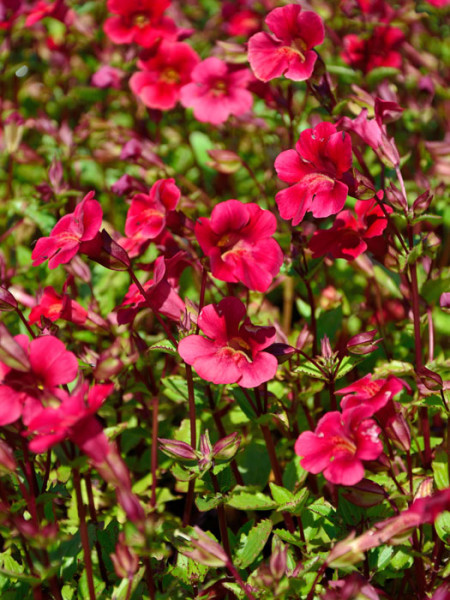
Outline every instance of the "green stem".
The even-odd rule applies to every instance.
[[[89,600],[96,600],[96,597],[94,585],[92,564],[90,546],[87,527],[86,524],[86,515],[85,508],[82,497],[80,477],[78,469],[73,469],[73,475],[74,487],[75,489],[80,527],[80,533],[83,550],[89,597]]]

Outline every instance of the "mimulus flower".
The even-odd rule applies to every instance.
[[[61,318],[79,325],[85,323],[88,313],[82,306],[72,299],[66,294],[61,295],[57,294],[53,287],[49,286],[44,289],[44,292],[38,304],[30,311],[29,322],[32,324],[40,321],[42,315],[51,321],[55,321]]]
[[[211,218],[200,218],[195,227],[195,234],[202,250],[210,259],[212,274],[220,280],[230,282],[241,282],[250,289],[265,292],[270,285],[274,276],[278,273],[283,261],[283,254],[279,245],[272,237],[276,229],[276,218],[270,211],[261,209],[256,203],[250,203],[246,204],[234,199],[222,202],[215,206],[211,214]]]
[[[371,412],[371,416],[386,405],[388,401],[400,392],[407,385],[404,381],[396,377],[391,375],[386,379],[373,379],[371,373],[362,378],[350,385],[337,391],[336,394],[343,395],[341,402],[341,407],[343,410],[363,405],[370,408]]]
[[[197,54],[188,44],[180,42],[168,42],[164,40],[159,44],[155,53],[146,60],[142,59],[138,61],[139,72],[133,74],[129,82],[131,90],[147,107],[162,110],[167,110],[173,108],[179,100],[181,88],[191,80],[191,72],[200,60]]]
[[[125,232],[128,237],[132,237],[138,234],[145,238],[154,239],[162,232],[166,225],[166,215],[171,211],[175,210],[181,195],[179,188],[175,185],[174,179],[160,179],[154,183],[150,190],[148,195],[139,193],[133,196],[130,208],[129,207],[125,225]]]
[[[255,387],[273,378],[277,370],[278,363],[276,357],[265,351],[275,340],[276,332],[273,327],[259,327],[253,325],[247,317],[241,325],[246,313],[245,305],[235,297],[227,297],[215,305],[211,304],[204,307],[200,312],[198,319],[198,326],[207,337],[192,335],[183,338],[178,345],[178,351],[185,362],[193,366],[201,378],[216,384],[237,383],[245,388]]]
[[[180,100],[183,106],[193,108],[194,117],[201,122],[206,122],[217,125],[226,121],[230,115],[240,116],[251,109],[253,102],[252,94],[246,89],[248,84],[253,78],[251,72],[247,69],[231,70],[226,63],[216,57],[210,57],[200,63],[192,70],[191,77],[192,82],[186,85],[181,89]]]
[[[404,34],[400,29],[388,26],[380,26],[375,28],[371,37],[367,39],[362,39],[355,34],[351,34],[344,36],[343,41],[344,51],[341,56],[343,60],[354,68],[361,69],[365,74],[378,67],[389,67],[400,68],[402,63],[402,59],[398,49],[404,41]]]
[[[21,369],[14,368],[0,362],[0,426],[12,423],[23,414],[25,423],[40,405],[40,399],[45,398],[47,394],[52,394],[57,386],[69,383],[75,379],[78,371],[78,362],[74,354],[66,350],[65,344],[55,337],[50,335],[41,336],[30,341],[25,335],[16,335],[9,350],[14,353],[14,341],[16,346],[16,352],[23,360]]]
[[[302,221],[306,212],[311,211],[314,217],[323,218],[339,212],[344,206],[348,192],[348,185],[343,182],[352,165],[352,146],[350,136],[346,133],[337,131],[333,124],[326,122],[321,122],[313,129],[308,129],[302,132],[294,150],[288,150],[279,154],[275,162],[275,166],[278,176],[281,180],[294,185],[283,190],[276,195],[276,200],[282,219],[292,219],[292,224],[297,225]]]
[[[325,478],[332,483],[351,486],[359,482],[364,476],[363,460],[376,460],[382,452],[383,448],[378,436],[381,431],[373,419],[367,418],[372,415],[371,408],[364,406],[358,406],[344,410],[342,414],[337,411],[330,412],[320,419],[315,432],[308,431],[301,434],[297,440],[295,447],[296,454],[302,458],[300,464],[306,470],[315,474],[322,472]]]
[[[248,43],[248,58],[253,71],[258,79],[267,81],[283,75],[287,78],[296,81],[302,81],[308,79],[312,74],[317,57],[312,48],[323,43],[324,37],[324,28],[322,20],[317,14],[311,11],[303,11],[301,6],[293,4],[273,9],[264,21],[275,35],[270,35],[264,32],[260,32],[251,37]]]
[[[341,211],[337,216],[333,225],[330,229],[316,231],[308,244],[313,253],[313,258],[330,254],[335,258],[344,258],[351,261],[368,249],[368,243],[370,248],[370,240],[379,237],[387,226],[387,221],[382,210],[375,201],[371,200],[357,202],[355,206],[356,218],[350,210]],[[391,206],[386,208],[388,212],[392,212]]]
[[[98,201],[94,199],[94,192],[89,192],[77,206],[74,212],[66,215],[61,218],[52,230],[49,237],[40,238],[37,242],[32,254],[33,266],[39,265],[48,259],[50,269],[55,269],[58,265],[68,263],[77,253],[82,242],[93,240],[100,228],[103,214],[101,207]]]
[[[172,19],[163,16],[164,11],[170,4],[170,0],[108,0],[107,5],[108,10],[116,15],[107,19],[104,24],[104,30],[107,35],[114,43],[121,44],[134,42],[139,45],[147,48],[152,46],[162,39],[176,40],[178,35],[176,26]]]

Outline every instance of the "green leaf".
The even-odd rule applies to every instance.
[[[260,556],[263,549],[272,530],[272,523],[268,518],[259,522],[256,526],[252,528],[247,537],[245,544],[242,549],[238,550],[234,561],[236,566],[242,569],[249,567]]]
[[[338,369],[335,379],[336,380],[340,379],[348,373],[358,364],[363,361],[365,357],[355,356],[345,356],[341,362]]]
[[[271,491],[273,499],[279,504],[283,505],[287,503],[292,501],[294,497],[294,494],[288,490],[271,482],[269,484]]]
[[[294,374],[300,372],[308,375],[311,377],[325,381],[327,381],[327,377],[312,363],[308,361],[305,361],[295,368],[293,370]]]
[[[119,586],[115,587],[112,593],[111,600],[125,600],[129,597],[131,598],[134,592],[138,586],[143,577],[145,571],[145,567],[142,567],[137,573],[133,575],[131,586],[131,595],[127,597],[129,585],[129,579],[123,579]]]
[[[385,546],[379,549],[376,564],[377,569],[382,571],[386,567],[387,567],[389,563],[394,550],[392,546]]]
[[[240,510],[271,510],[277,507],[277,502],[273,501],[272,499],[261,492],[251,488],[252,487],[244,487],[236,486],[233,491],[233,492],[226,501],[227,505]]]
[[[170,570],[171,575],[179,579],[184,583],[191,586],[203,582],[208,572],[209,567],[198,562],[188,557],[181,553],[179,553],[177,557],[177,562],[175,567]]]
[[[434,525],[437,533],[441,540],[446,544],[450,544],[450,511],[445,511],[438,516],[436,520]]]
[[[432,468],[437,489],[440,490],[450,487],[448,467],[448,457],[446,452],[441,451],[437,452],[435,460],[432,463]]]
[[[396,360],[392,360],[381,365],[382,366],[375,367],[374,373],[378,378],[387,377],[388,375],[405,376],[409,375],[414,376],[414,368],[412,364],[405,362]]]
[[[244,414],[251,420],[254,420],[257,416],[250,403],[244,393],[240,387],[236,387],[232,389],[232,394],[234,398]],[[248,391],[249,395],[254,399],[254,395],[252,391]]]
[[[209,496],[204,498],[196,497],[195,503],[197,507],[200,512],[206,512],[215,508],[223,502],[223,498],[222,494],[218,494],[213,496]]]
[[[149,350],[154,350],[169,354],[173,356],[178,356],[178,352],[175,345],[172,341],[168,339],[164,339],[153,344],[149,348]]]
[[[79,582],[78,587],[78,596],[77,596],[79,600],[90,600],[91,596],[89,592],[88,584],[87,575],[86,569],[84,569]],[[94,588],[96,597],[99,597],[105,588],[105,584],[103,580],[95,575],[95,572],[93,575]]]
[[[366,75],[366,80],[369,86],[373,86],[387,79],[396,75],[400,72],[397,68],[385,66],[381,66],[383,67],[378,67],[371,70],[369,74]]]

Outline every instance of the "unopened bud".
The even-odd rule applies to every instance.
[[[207,164],[216,170],[221,173],[227,174],[231,174],[239,170],[242,166],[242,162],[239,156],[234,152],[227,150],[216,149],[214,150],[209,150],[208,153],[213,160]]]
[[[351,487],[347,488],[343,496],[349,501],[357,506],[368,508],[380,504],[385,499],[386,494],[383,488],[379,485],[367,479],[362,479],[360,482]]]
[[[18,308],[18,304],[16,300],[12,294],[6,289],[0,286],[0,311],[8,312],[9,311],[13,311]]]
[[[213,455],[215,460],[221,460],[225,461],[230,460],[234,457],[238,450],[241,442],[241,438],[237,432],[235,432],[218,441],[213,448]]]
[[[414,216],[420,215],[426,212],[430,205],[433,198],[433,194],[431,194],[429,190],[427,190],[419,196],[416,199],[413,204],[413,210]]]
[[[437,373],[425,367],[421,367],[417,369],[417,374],[420,381],[428,390],[433,391],[439,391],[443,389],[443,381],[441,376]]]
[[[4,324],[0,323],[0,361],[9,367],[22,372],[28,372],[31,367],[27,354],[17,341],[11,335]]]
[[[289,359],[296,351],[293,347],[283,343],[274,343],[265,349],[265,351],[271,354],[277,358],[278,364],[281,364]]]
[[[0,471],[11,472],[15,471],[17,467],[13,452],[13,450],[2,440],[0,440]]]
[[[386,195],[388,200],[393,207],[398,210],[403,211],[407,211],[408,209],[407,201],[403,194],[391,181],[390,186],[386,191]]]
[[[115,553],[110,555],[114,566],[114,569],[118,577],[125,579],[131,579],[138,570],[139,560],[136,554],[125,543],[125,539],[123,533],[119,533],[119,542],[116,545]]]
[[[285,575],[287,563],[287,551],[286,547],[282,543],[278,543],[275,547],[273,552],[270,558],[269,564],[271,573],[276,580],[279,580]]]
[[[323,358],[328,359],[332,358],[333,357],[333,353],[328,336],[325,335],[322,339],[321,342],[321,354]]]
[[[450,313],[450,292],[445,292],[441,294],[440,299],[440,308],[446,312]]]
[[[3,138],[6,150],[10,155],[16,152],[21,142],[23,134],[24,126],[23,124],[24,122],[23,118],[17,113],[13,113],[6,118],[3,130]]]
[[[127,271],[132,263],[127,253],[118,243],[114,241],[108,233],[104,229],[92,240],[80,243],[80,252],[88,255],[90,259],[95,261],[109,269],[117,271]]]
[[[212,466],[213,450],[209,437],[209,433],[207,429],[206,432],[200,436],[200,450],[201,456],[198,463],[201,470],[205,470]]]
[[[198,458],[197,454],[190,445],[182,441],[158,438],[158,442],[160,443],[160,447],[161,451],[171,457],[179,460],[196,461]]]
[[[371,330],[371,331],[358,334],[350,339],[347,344],[347,349],[350,353],[360,355],[364,355],[370,353],[378,348],[377,342],[378,342],[383,338],[374,339],[377,332],[377,330]]]

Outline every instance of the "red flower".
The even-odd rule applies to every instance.
[[[40,321],[42,315],[51,321],[55,321],[61,318],[79,325],[84,324],[87,318],[87,311],[81,305],[74,301],[66,294],[61,295],[57,294],[53,287],[49,286],[44,289],[44,292],[38,304],[30,311],[29,321],[30,325]]]
[[[313,259],[330,253],[335,258],[343,258],[351,261],[368,249],[371,239],[379,237],[387,226],[387,221],[382,210],[376,202],[372,200],[358,201],[355,206],[356,217],[348,210],[343,211],[338,214],[332,227],[327,230],[316,231],[308,244],[313,253]],[[386,206],[387,212],[392,212],[392,207]]]
[[[247,317],[240,325],[246,314],[245,305],[235,297],[226,297],[216,305],[211,304],[204,307],[200,312],[197,323],[200,329],[207,337],[192,335],[183,338],[178,345],[178,351],[185,362],[193,366],[201,378],[216,384],[236,383],[245,388],[255,387],[273,378],[277,370],[277,358],[264,350],[274,342],[276,335],[274,327],[264,327],[254,326]]]
[[[265,21],[268,27],[276,35],[270,35],[264,32],[260,32],[251,37],[248,43],[248,58],[251,66],[257,78],[263,81],[268,81],[282,75],[294,81],[302,81],[308,79],[312,73],[318,55],[311,48],[322,43],[324,39],[324,27],[321,18],[315,13],[311,11],[302,11],[301,5],[292,4],[282,7],[276,8],[270,12]]]
[[[176,40],[178,35],[177,27],[172,19],[163,16],[164,11],[170,4],[170,0],[108,0],[107,4],[108,10],[116,15],[107,19],[104,24],[104,30],[107,35],[114,43],[121,44],[134,42],[139,45],[148,48],[152,46],[162,39]]]
[[[0,3],[0,30],[6,30],[10,29],[13,25],[15,21],[21,14],[23,10],[22,0],[3,0]]]
[[[179,100],[181,88],[190,81],[192,70],[200,60],[197,54],[188,44],[180,42],[171,43],[163,40],[159,45],[155,53],[146,60],[138,60],[138,67],[143,70],[133,74],[130,80],[130,87],[134,94],[138,96],[145,105],[151,108],[165,110],[173,108]]]
[[[343,60],[354,68],[361,69],[365,74],[378,67],[389,67],[400,68],[402,63],[402,59],[398,49],[404,41],[404,34],[400,29],[388,26],[380,26],[375,28],[371,37],[367,39],[361,39],[357,35],[353,34],[348,35],[343,38],[344,51],[341,56]]]
[[[294,185],[278,193],[276,199],[281,217],[285,219],[292,219],[292,225],[298,225],[302,220],[306,212],[310,211],[315,217],[322,218],[338,212],[343,208],[348,192],[348,185],[343,182],[352,165],[352,148],[350,136],[346,133],[338,132],[333,124],[326,122],[321,122],[313,129],[308,129],[302,132],[294,150],[288,150],[279,154],[275,162],[275,166],[278,176],[281,180]]]
[[[283,261],[283,254],[278,244],[272,237],[276,230],[276,217],[267,210],[263,210],[255,203],[246,204],[234,199],[219,203],[214,207],[210,219],[200,217],[195,227],[195,233],[198,241],[203,251],[210,259],[212,274],[220,280],[230,282],[241,282],[250,289],[265,292],[270,285],[274,276],[278,273]]]
[[[391,375],[386,379],[372,379],[372,375],[369,374],[350,385],[337,391],[336,394],[344,395],[341,401],[341,408],[344,410],[363,405],[371,409],[370,417],[382,408],[407,385],[403,380]]]
[[[49,259],[49,268],[53,269],[62,264],[68,263],[77,253],[80,248],[81,243],[93,239],[99,231],[103,216],[101,207],[97,200],[94,199],[94,192],[89,192],[77,206],[74,212],[66,215],[60,219],[51,232],[49,237],[40,238],[37,242],[32,254],[33,266],[37,266]]]
[[[53,398],[61,403],[57,407],[49,406],[42,409],[28,423],[27,435],[35,434],[34,438],[30,441],[29,446],[31,450],[37,453],[43,452],[65,439],[69,439],[80,447],[82,451],[95,461],[99,462],[105,459],[109,451],[109,443],[101,425],[94,416],[106,398],[113,390],[113,384],[94,385],[88,392],[88,383],[80,383],[72,394],[60,389],[56,391]]]
[[[193,108],[194,117],[201,122],[206,122],[217,125],[226,121],[230,115],[238,116],[250,110],[253,103],[252,94],[246,89],[253,76],[248,69],[230,70],[226,63],[215,57],[211,57],[196,65],[191,74],[192,81],[181,89],[180,100],[183,106]]]
[[[93,75],[91,79],[91,84],[96,87],[103,89],[108,88],[112,88],[118,90],[121,88],[121,81],[125,74],[124,71],[121,70],[108,65],[102,65]]]
[[[40,0],[32,7],[25,21],[25,26],[29,27],[46,17],[51,17],[62,22],[67,26],[69,26],[73,23],[75,16],[74,11],[68,8],[63,0],[56,0],[53,4],[48,4],[44,1]]]
[[[65,344],[55,337],[48,335],[36,338],[30,341],[25,335],[17,335],[14,339],[10,350],[16,358],[19,357],[20,363],[13,366],[0,362],[0,426],[12,423],[22,415],[25,423],[29,420],[36,410],[42,407],[40,400],[54,393],[57,386],[69,383],[75,379],[78,369],[78,362],[74,354],[66,350]]]
[[[175,210],[181,195],[179,188],[175,184],[174,179],[160,179],[154,183],[150,190],[148,195],[139,193],[133,196],[130,208],[127,215],[125,226],[125,232],[128,237],[132,237],[138,234],[143,237],[150,239],[154,239],[163,231],[166,225],[166,217],[169,212]]]
[[[148,308],[150,303],[152,310],[160,313],[179,323],[182,314],[184,313],[185,305],[183,301],[175,290],[174,285],[174,275],[179,270],[180,262],[182,263],[184,258],[184,254],[180,253],[169,259],[165,259],[162,256],[156,259],[153,278],[142,285],[147,295],[147,299],[145,299],[135,284],[131,285],[121,305],[118,309],[118,323],[122,324],[131,322],[139,311],[144,308]]]
[[[377,459],[383,450],[382,442],[377,438],[381,430],[373,419],[367,418],[372,415],[371,408],[364,406],[358,406],[345,410],[341,413],[337,411],[330,412],[320,419],[314,433],[310,431],[304,432],[299,436],[295,445],[296,454],[303,457],[300,464],[306,470],[315,474],[323,471],[324,477],[333,484],[354,485],[364,477],[364,467],[362,461]]]
[[[255,33],[260,29],[261,19],[260,15],[250,9],[236,10],[235,4],[229,3],[222,8],[222,15],[224,19],[224,28],[227,34],[231,36],[247,36]]]

